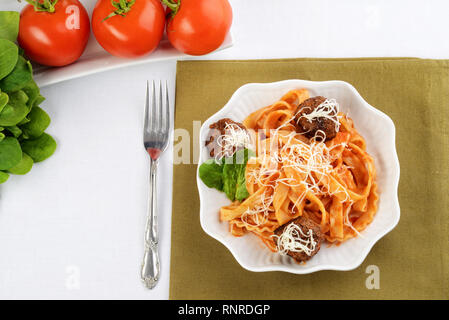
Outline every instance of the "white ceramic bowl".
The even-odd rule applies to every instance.
[[[361,233],[362,237],[350,239],[338,246],[332,246],[322,245],[320,252],[305,264],[296,264],[292,258],[271,252],[255,235],[249,233],[242,237],[235,237],[230,234],[227,222],[219,222],[219,208],[230,203],[225,194],[213,189],[209,188],[202,182],[197,173],[197,182],[200,198],[200,219],[201,225],[205,232],[225,245],[243,267],[251,271],[282,271],[300,274],[304,274],[322,270],[350,270],[359,266],[363,261],[375,243],[397,225],[400,217],[400,211],[397,193],[400,168],[395,146],[395,127],[392,120],[386,115],[373,107],[366,102],[351,84],[341,81],[327,81],[319,82],[299,80],[288,80],[274,83],[255,83],[247,84],[239,88],[224,107],[203,123],[200,132],[200,139],[201,147],[199,164],[208,159],[208,153],[204,143],[208,133],[209,125],[222,118],[227,117],[240,122],[253,111],[271,104],[277,101],[288,91],[297,88],[307,88],[310,92],[310,96],[320,95],[329,98],[334,98],[339,102],[341,111],[349,115],[354,121],[354,125],[366,140],[367,150],[374,158],[377,171],[377,180],[380,199],[378,211],[372,223]]]

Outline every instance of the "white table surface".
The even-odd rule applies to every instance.
[[[145,81],[152,78],[169,79],[172,101],[174,96],[176,61],[169,61],[119,69],[57,84],[43,89],[42,94],[48,99],[42,104],[53,120],[48,132],[56,137],[59,147],[52,158],[35,166],[30,174],[23,176],[14,176],[0,188],[0,299],[168,299],[169,284],[172,171],[170,163],[171,149],[164,154],[159,174],[160,234],[162,277],[157,287],[151,291],[144,288],[140,281],[139,272],[143,249],[143,230],[146,212],[148,158],[142,146],[142,123]],[[448,20],[449,2],[444,0],[417,1],[301,0],[231,0],[234,13],[233,33],[235,41],[234,47],[211,55],[206,59],[237,59],[315,57],[411,56],[426,58],[449,58]],[[7,4],[2,0],[0,10],[15,8],[16,4]]]

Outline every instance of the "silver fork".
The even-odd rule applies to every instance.
[[[145,233],[145,241],[144,245],[145,249],[141,270],[141,278],[147,288],[152,289],[156,285],[160,275],[160,263],[158,249],[157,204],[156,179],[158,160],[159,156],[164,152],[168,145],[170,132],[170,114],[168,90],[168,83],[166,82],[164,90],[161,80],[159,83],[159,99],[156,98],[156,86],[154,80],[152,82],[152,92],[151,96],[148,80],[147,83],[146,102],[144,116],[144,133],[143,137],[145,149],[150,156],[149,189],[148,212]]]

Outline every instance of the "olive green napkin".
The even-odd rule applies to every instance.
[[[192,134],[194,120],[203,121],[224,106],[235,90],[244,84],[254,82],[270,82],[289,79],[324,80],[343,80],[352,84],[369,103],[389,115],[395,123],[397,132],[396,144],[401,166],[399,193],[401,216],[398,226],[375,245],[361,266],[351,271],[322,271],[306,275],[297,275],[281,272],[254,273],[243,269],[224,246],[203,231],[199,221],[199,201],[196,183],[196,165],[174,165],[174,176],[170,292],[170,299],[449,299],[449,60],[425,60],[410,58],[370,58],[366,59],[307,59],[240,61],[180,61],[177,68],[176,107],[175,127],[189,130],[194,140],[198,138]],[[380,277],[377,284],[371,277],[376,270],[377,265]],[[191,152],[190,157],[196,161],[197,156]]]

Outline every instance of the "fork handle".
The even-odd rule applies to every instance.
[[[141,271],[141,278],[147,288],[150,289],[154,288],[159,279],[160,271],[160,263],[158,249],[158,241],[157,218],[156,209],[157,211],[157,201],[156,178],[158,162],[150,157],[149,189],[148,212],[145,232],[144,245],[144,254]]]

